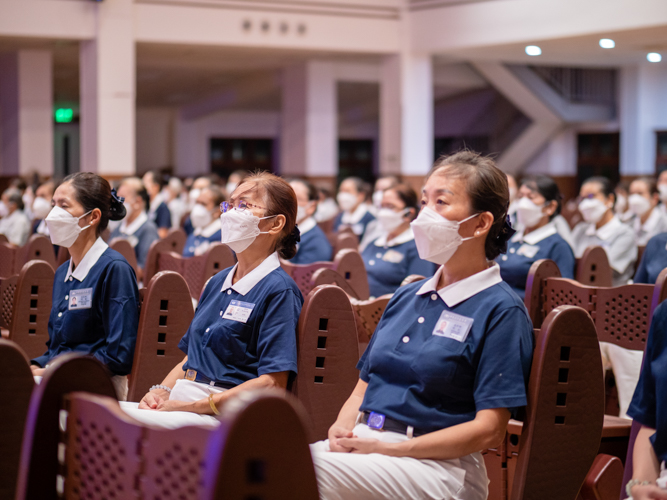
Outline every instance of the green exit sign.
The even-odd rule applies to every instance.
[[[68,123],[72,122],[74,113],[73,114],[73,109],[69,108],[60,108],[55,110],[55,121],[58,123]]]

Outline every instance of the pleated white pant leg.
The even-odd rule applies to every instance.
[[[613,371],[617,390],[620,410],[618,415],[628,419],[627,411],[631,402],[640,375],[643,356],[643,351],[635,351],[623,348],[607,342],[600,342],[603,359]]]

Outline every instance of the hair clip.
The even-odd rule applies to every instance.
[[[295,243],[299,243],[300,241],[300,231],[297,225],[295,225],[291,235],[295,242]]]
[[[123,203],[125,199],[124,197],[119,197],[115,188],[111,189],[111,195],[113,199],[119,203]]]
[[[508,241],[516,232],[516,230],[512,227],[510,215],[507,215],[504,224],[503,230],[501,231],[501,235],[503,235]]]

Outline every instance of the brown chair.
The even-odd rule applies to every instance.
[[[32,394],[23,438],[16,500],[56,500],[58,496],[55,485],[60,474],[59,451],[62,435],[60,428],[60,412],[64,407],[64,396],[72,392],[83,391],[110,397],[116,399],[116,393],[107,370],[100,362],[93,358],[76,353],[66,353],[55,359],[47,369],[40,384],[36,385]]]
[[[0,234],[0,243],[9,243],[9,241],[5,234]],[[332,220],[333,222],[333,219]]]
[[[0,242],[0,277],[7,277],[12,276],[15,272],[15,264],[17,249],[18,248],[8,242]]]
[[[355,313],[355,317],[359,347],[359,357],[363,354],[367,347],[385,310],[388,303],[393,295],[387,294],[377,298],[364,301],[362,301],[349,297],[350,302]]]
[[[187,236],[184,230],[180,228],[175,229],[171,229],[163,240],[167,242],[170,247],[170,251],[174,252],[178,254],[182,254],[187,238]]]
[[[0,453],[0,498],[12,500],[15,496],[19,469],[18,469],[24,430],[31,395],[34,385],[34,379],[29,364],[28,358],[18,345],[10,341],[0,339],[0,357],[4,373],[3,382],[0,386],[0,406],[2,410],[3,423],[0,427],[0,440],[2,453]]]
[[[18,274],[23,266],[28,262],[32,260],[40,260],[48,263],[53,269],[55,273],[56,268],[56,257],[54,251],[53,245],[48,237],[40,234],[32,234],[25,245],[17,250],[15,265],[15,273]]]
[[[576,272],[576,281],[585,285],[611,287],[612,285],[612,270],[610,266],[606,252],[602,247],[596,246],[586,248],[580,259],[577,259]]]
[[[58,247],[57,256],[56,269],[66,262],[70,259],[70,256],[68,248],[64,247],[60,246],[62,247]]]
[[[18,275],[14,275],[6,278],[0,278],[0,329],[2,332],[2,336],[8,337],[12,322],[15,292],[18,280]]]
[[[339,232],[336,236],[332,246],[333,248],[333,256],[337,255],[341,250],[347,249],[358,250],[359,244],[359,239],[351,230],[348,232]]]
[[[355,314],[347,295],[341,288],[331,285],[324,285],[316,288],[306,297],[299,320],[298,331],[298,374],[291,389],[304,406],[312,421],[314,438],[317,440],[326,438],[328,430],[335,420],[341,407],[352,392],[358,380],[359,375],[355,367],[359,357],[358,338],[355,326]]]
[[[335,217],[332,218],[324,221],[321,221],[317,223],[320,228],[324,233],[326,235],[332,234],[334,232],[333,229],[334,224],[335,220]]]
[[[419,275],[413,274],[415,275],[410,275],[408,276],[402,281],[400,286],[408,285],[409,284],[424,280],[426,279],[426,277]]]
[[[54,277],[54,270],[47,262],[34,260],[25,264],[18,277],[14,297],[12,319],[8,338],[18,344],[25,352],[30,360],[44,354],[49,337],[48,324],[52,306],[52,296]]]
[[[542,309],[542,298],[544,294],[544,288],[545,280],[550,277],[561,277],[561,274],[556,263],[549,259],[542,259],[533,263],[530,267],[526,284],[524,301],[533,325],[538,329],[543,321],[545,316]]]
[[[132,372],[129,379],[128,401],[140,401],[152,385],[159,384],[174,367],[183,360],[184,354],[178,347],[179,342],[187,330],[194,316],[193,306],[188,286],[183,277],[173,271],[162,271],[153,277],[145,290],[140,315]]]
[[[121,254],[130,265],[134,271],[136,277],[138,270],[138,264],[135,251],[130,242],[125,238],[118,237],[113,239],[109,243],[109,247],[114,250]]]
[[[597,455],[581,489],[580,495],[583,500],[617,500],[621,492],[625,493],[622,482],[624,469],[621,460],[617,457],[604,454]]]

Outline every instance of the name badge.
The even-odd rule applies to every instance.
[[[88,289],[71,290],[69,294],[69,300],[68,309],[71,310],[86,309],[91,308],[92,304],[92,298],[93,288],[86,288]]]
[[[384,261],[392,263],[399,263],[404,259],[404,255],[397,251],[393,250],[389,250],[383,255],[382,260]]]
[[[447,311],[443,311],[437,322],[432,334],[452,339],[461,342],[465,341],[473,323],[473,319]]]
[[[228,306],[222,317],[225,319],[246,323],[255,305],[255,304],[243,302],[242,301],[232,300]]]
[[[536,255],[539,250],[539,248],[540,247],[532,245],[524,244],[518,249],[517,253],[518,255],[522,255],[528,258],[532,258]]]

